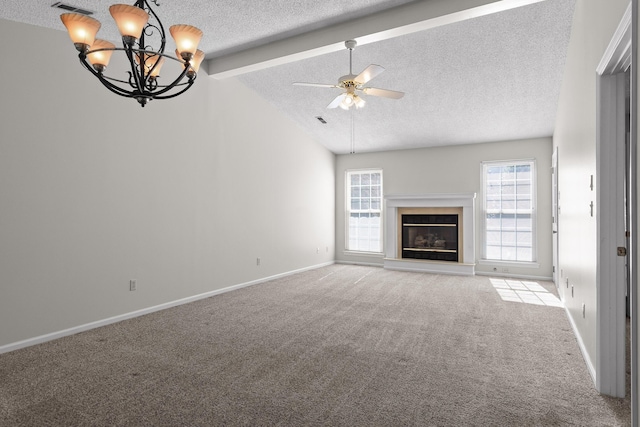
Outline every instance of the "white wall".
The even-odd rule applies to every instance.
[[[595,367],[596,347],[596,316],[597,312],[596,291],[596,218],[590,215],[589,205],[596,200],[595,190],[590,189],[590,176],[596,174],[596,69],[628,4],[629,0],[577,0],[570,43],[557,115],[556,127],[553,140],[558,149],[559,225],[559,265],[561,272],[559,290],[577,330],[579,340],[583,343],[588,364]],[[585,317],[581,316],[583,302],[586,309]],[[572,297],[571,285],[575,289]]]
[[[133,100],[114,96],[81,67],[66,32],[44,29],[0,20],[0,40],[18,40],[34,49],[15,49],[10,42],[0,44],[0,134],[0,349],[16,342],[214,290],[333,261],[335,156],[312,140],[259,97],[235,80],[217,81],[201,73],[193,89],[174,100],[154,101],[143,109]],[[129,279],[137,279],[138,291],[129,292]]]
[[[537,195],[538,267],[519,267],[494,264],[476,265],[476,271],[492,273],[495,266],[500,273],[504,267],[509,269],[509,274],[548,278],[552,277],[551,234],[551,138],[536,139],[456,146],[394,151],[388,152],[341,155],[337,157],[336,176],[336,259],[343,262],[383,264],[383,256],[364,256],[345,252],[345,172],[350,169],[373,168],[383,168],[384,195],[405,194],[453,193],[477,193],[476,206],[476,257],[481,257],[481,212],[482,204],[481,161],[490,161],[520,159],[537,159]]]

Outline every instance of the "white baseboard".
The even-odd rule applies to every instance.
[[[565,305],[565,311],[567,318],[568,318],[572,328],[574,336],[575,336],[577,341],[584,360],[595,387],[596,387],[597,383],[597,376],[595,367],[589,356],[581,336],[578,331],[577,327],[572,316],[563,301],[563,305]]]
[[[24,340],[0,346],[0,354],[39,344],[100,327],[148,314],[158,311],[208,298],[220,294],[269,281],[302,272],[315,269],[334,264],[334,261],[290,271],[283,273],[227,287],[192,296],[150,307],[119,315],[85,324]]]

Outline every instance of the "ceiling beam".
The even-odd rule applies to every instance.
[[[320,55],[331,53],[344,49],[344,40],[354,39],[361,45],[380,41],[432,28],[511,9],[547,0],[430,0],[413,2],[367,16],[270,43],[208,60],[206,66],[209,76],[219,79],[231,77]]]

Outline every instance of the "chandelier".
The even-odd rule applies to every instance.
[[[204,53],[196,48],[203,34],[198,28],[188,25],[173,25],[169,29],[177,47],[175,56],[164,54],[166,41],[164,28],[159,18],[149,5],[148,0],[137,0],[133,6],[122,4],[112,5],[109,10],[121,34],[123,47],[117,47],[112,43],[95,37],[101,26],[99,21],[88,16],[76,13],[65,13],[60,16],[78,52],[81,64],[97,78],[107,89],[120,96],[136,99],[143,108],[149,100],[173,98],[183,93],[191,87],[195,81],[199,67],[204,57]],[[127,71],[118,79],[104,74],[112,55],[115,51],[124,52],[129,63]],[[160,71],[166,59],[177,61],[182,65],[182,69],[171,83],[160,84]],[[158,0],[151,0],[158,7]]]

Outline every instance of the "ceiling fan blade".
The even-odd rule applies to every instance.
[[[366,83],[381,73],[386,69],[381,66],[375,64],[371,64],[363,71],[359,75],[354,78],[354,81],[359,84],[364,84]]]
[[[331,109],[333,108],[337,108],[346,96],[346,93],[342,93],[336,97],[336,98],[326,107]]]
[[[303,86],[317,87],[334,88],[338,88],[339,86],[332,84],[309,83],[300,82],[296,82],[292,84],[294,85]]]
[[[394,91],[390,90],[367,87],[362,89],[362,92],[368,95],[376,96],[395,99],[399,99],[404,96],[404,92]]]

